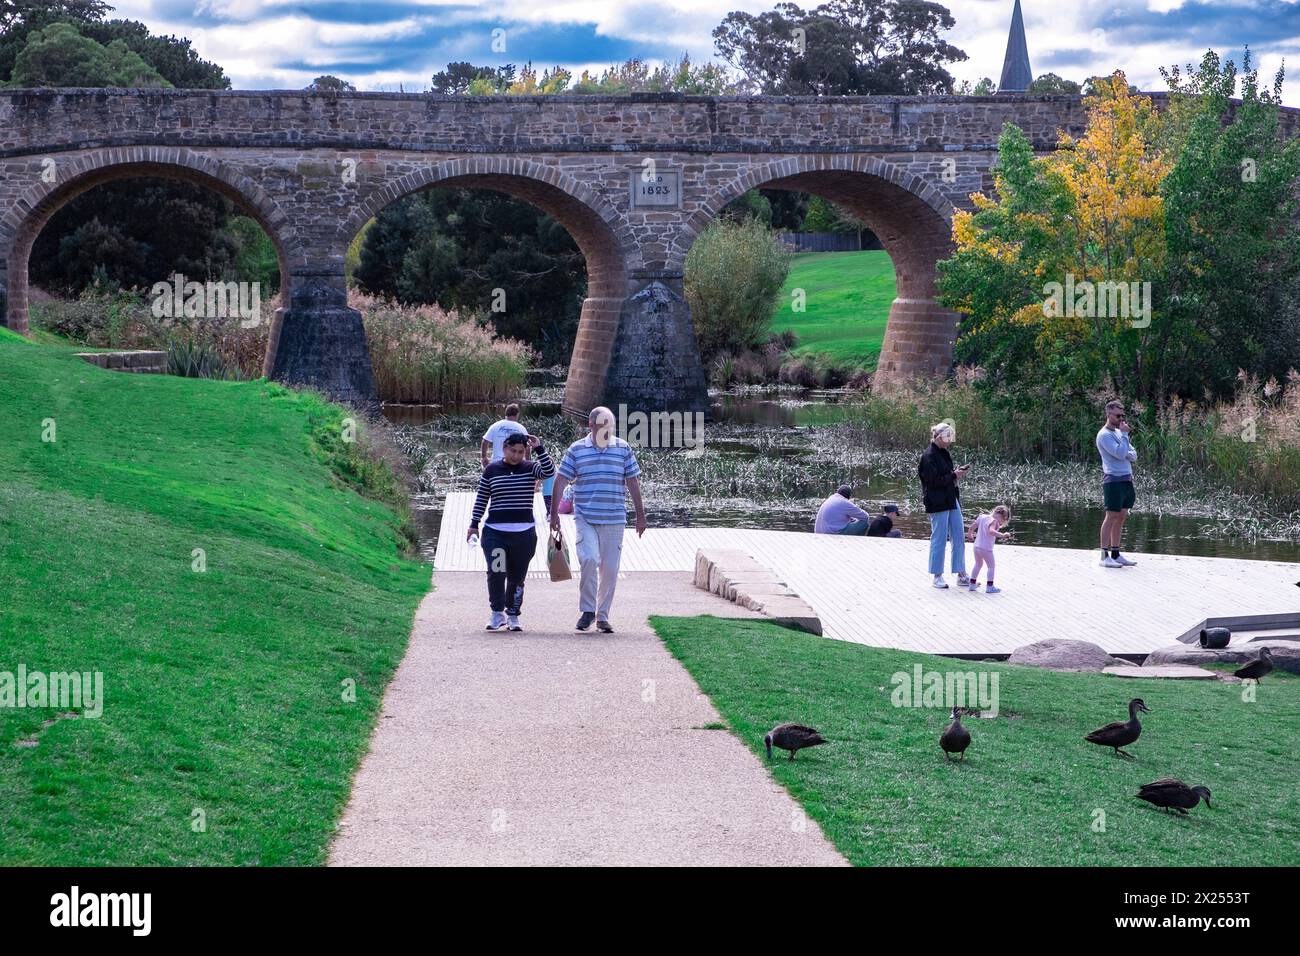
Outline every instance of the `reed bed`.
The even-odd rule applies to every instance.
[[[495,336],[491,329],[474,318],[446,311],[435,305],[405,305],[355,292],[349,294],[349,304],[362,313],[378,390],[382,400],[392,402],[432,403],[490,401],[515,396],[524,385],[534,353],[523,343]]]

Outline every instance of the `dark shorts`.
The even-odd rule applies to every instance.
[[[1114,481],[1103,483],[1103,494],[1105,510],[1109,512],[1118,512],[1132,508],[1135,502],[1135,489],[1132,481]]]

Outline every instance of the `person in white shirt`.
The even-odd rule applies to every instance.
[[[512,403],[505,407],[505,417],[491,425],[483,436],[481,443],[481,463],[484,470],[489,464],[503,459],[503,446],[506,438],[511,434],[528,434],[527,429],[517,421],[520,411],[518,404]]]

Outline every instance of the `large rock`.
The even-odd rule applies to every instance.
[[[1187,664],[1200,666],[1216,663],[1241,665],[1257,658],[1261,647],[1266,646],[1270,648],[1275,668],[1300,675],[1300,641],[1288,640],[1260,640],[1231,643],[1228,647],[1219,649],[1203,648],[1198,644],[1187,644],[1177,643],[1154,651],[1146,660],[1146,665],[1163,664]]]
[[[1098,672],[1113,666],[1125,666],[1128,662],[1113,657],[1098,645],[1084,641],[1065,639],[1048,639],[1016,648],[1009,657],[1008,663],[1026,666],[1032,666],[1061,671]]]

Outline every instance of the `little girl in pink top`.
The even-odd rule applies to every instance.
[[[998,530],[1010,521],[1010,509],[1005,505],[998,505],[991,512],[980,515],[971,523],[970,530],[974,536],[973,550],[975,558],[974,568],[971,574],[968,589],[975,592],[978,588],[978,576],[982,566],[987,565],[988,572],[986,590],[988,594],[998,593],[1002,590],[994,585],[994,574],[995,570],[994,543],[1011,535]]]

